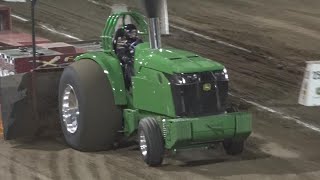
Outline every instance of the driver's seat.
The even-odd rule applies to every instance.
[[[116,31],[115,36],[113,42],[113,48],[115,52],[115,54],[119,55],[117,53],[117,47],[118,39],[119,37],[123,37],[125,34],[124,29],[122,28],[120,28]]]

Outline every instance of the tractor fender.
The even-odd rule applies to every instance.
[[[113,90],[115,103],[118,105],[126,105],[127,101],[125,92],[126,92],[123,73],[122,70],[121,65],[118,59],[114,58],[113,56],[108,54],[104,52],[90,52],[88,53],[82,54],[75,58],[75,61],[86,60],[92,60],[99,64],[104,71],[108,79],[109,80]]]

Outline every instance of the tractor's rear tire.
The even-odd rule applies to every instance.
[[[162,135],[161,130],[157,122],[154,118],[148,117],[143,119],[139,122],[138,133],[138,139],[141,153],[144,161],[150,166],[157,166],[161,165],[163,160],[164,154],[164,140]]]
[[[244,148],[244,141],[242,140],[237,140],[229,139],[231,140],[227,140],[223,141],[223,146],[225,150],[225,152],[229,155],[238,155],[242,153]]]
[[[60,120],[62,129],[66,142],[73,148],[82,151],[94,151],[107,150],[112,148],[122,124],[122,113],[120,108],[115,103],[112,88],[108,79],[102,68],[95,62],[91,60],[80,60],[65,68],[60,80],[59,91],[59,100]]]

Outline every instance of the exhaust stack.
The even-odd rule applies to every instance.
[[[149,32],[150,48],[153,49],[160,49],[161,47],[161,35],[159,18],[160,8],[160,1],[162,0],[144,0],[144,4],[147,15],[147,16],[149,19]]]
[[[149,21],[149,32],[150,48],[153,49],[160,49],[161,47],[161,36],[160,29],[159,18],[150,18]]]

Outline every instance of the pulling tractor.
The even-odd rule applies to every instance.
[[[156,166],[161,165],[166,150],[207,146],[221,142],[229,155],[237,155],[243,151],[245,141],[251,133],[251,115],[246,112],[238,112],[235,108],[229,107],[227,102],[229,77],[224,66],[216,61],[210,60],[190,52],[168,47],[162,47],[159,29],[159,19],[155,13],[147,9],[148,19],[136,12],[124,12],[112,14],[108,19],[102,35],[102,49],[98,51],[87,52],[76,57],[73,63],[49,68],[37,68],[29,72],[12,75],[1,78],[1,105],[5,139],[10,140],[26,135],[36,135],[48,126],[55,123],[59,118],[62,131],[67,144],[76,150],[85,151],[98,151],[112,149],[114,144],[125,138],[136,136],[143,159],[149,166]],[[135,47],[130,84],[127,80],[128,65],[120,59],[118,52],[117,45],[128,19],[137,27],[139,36],[142,42]]]

